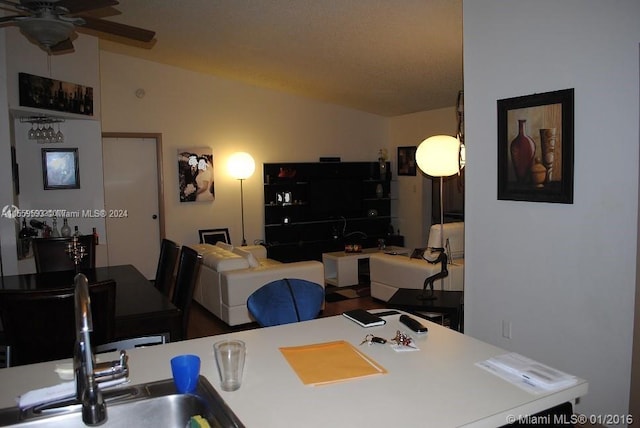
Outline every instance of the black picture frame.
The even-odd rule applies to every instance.
[[[43,185],[45,190],[68,189],[80,189],[80,184],[78,150],[77,148],[42,148]]]
[[[23,106],[70,113],[89,116],[93,116],[94,109],[93,102],[93,88],[75,83],[58,80],[26,73],[20,72],[18,84],[19,88],[19,105]]]
[[[416,176],[417,174],[415,154],[416,154],[417,146],[405,146],[397,148],[397,160],[398,176]]]
[[[219,228],[217,229],[207,229],[199,230],[199,239],[201,244],[205,243],[214,245],[218,242],[223,242],[231,245],[231,242],[228,228]]]
[[[497,194],[498,200],[508,200],[573,204],[574,163],[574,88],[498,100],[497,105],[498,131],[498,155]]]

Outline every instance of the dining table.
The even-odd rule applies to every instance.
[[[136,268],[132,265],[117,265],[82,269],[78,271],[86,276],[90,285],[114,279],[116,286],[115,311],[115,325],[114,340],[147,335],[169,334],[169,339],[181,337],[181,311],[164,295]],[[4,276],[0,281],[0,298],[3,290],[20,290],[26,292],[42,290],[72,288],[77,271],[69,270],[67,271],[43,272]]]

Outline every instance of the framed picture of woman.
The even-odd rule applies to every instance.
[[[180,202],[213,202],[215,198],[214,181],[213,156],[212,152],[210,148],[186,148],[184,149],[178,149],[178,154],[179,194]]]

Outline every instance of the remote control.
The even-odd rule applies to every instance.
[[[399,319],[400,321],[413,331],[419,333],[425,333],[428,331],[427,327],[423,325],[419,322],[412,318],[406,315],[401,315]]]

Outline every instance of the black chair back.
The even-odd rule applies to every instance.
[[[68,244],[72,241],[72,237],[62,237],[60,238],[37,238],[33,239],[33,249],[37,273],[46,272],[70,270],[75,270],[75,263],[66,251]],[[78,265],[79,270],[91,268],[95,268],[95,259],[96,255],[94,235],[82,235],[78,237],[78,243],[84,246],[87,253]]]
[[[72,357],[76,338],[76,329],[73,287],[61,289],[41,290],[36,291],[0,290],[0,318],[4,329],[5,339],[11,350],[11,366],[21,365]],[[112,280],[89,285],[93,326],[91,337],[93,346],[113,341],[115,322],[115,303],[116,283]]]
[[[182,313],[181,318],[181,337],[177,338],[171,338],[171,341],[186,339],[189,314],[192,302],[193,295],[201,264],[201,257],[196,250],[186,246],[182,246],[178,264],[172,302]]]
[[[171,296],[172,288],[174,281],[174,274],[178,257],[181,248],[174,242],[167,239],[162,239],[159,258],[154,284],[157,289],[170,299]]]

